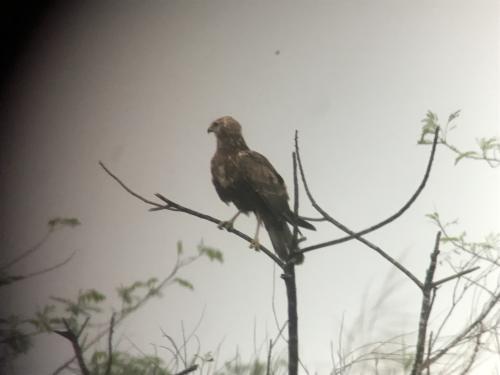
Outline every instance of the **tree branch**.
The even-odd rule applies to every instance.
[[[114,328],[133,312],[136,311],[145,305],[147,301],[153,298],[168,285],[172,285],[175,276],[181,268],[182,268],[193,262],[201,257],[201,255],[189,258],[183,261],[181,261],[178,254],[175,264],[169,274],[163,278],[159,284],[155,289],[156,293],[148,293],[141,298],[133,305],[124,310],[122,310],[116,318],[114,324]],[[95,344],[109,332],[107,328],[97,333],[92,339],[84,344],[81,351],[85,352]],[[74,356],[64,362],[52,372],[52,375],[56,375],[61,373],[66,368],[77,358]],[[84,324],[84,325],[88,322],[88,318]]]
[[[438,255],[439,255],[439,245],[441,234],[441,232],[437,232],[433,253],[431,253],[431,258],[429,267],[426,273],[426,276],[422,291],[423,295],[421,309],[418,334],[415,358],[411,373],[411,375],[420,375],[422,370],[422,365],[425,351],[426,335],[430,315],[434,298],[433,297],[433,293],[435,293],[435,288],[433,285],[433,280],[436,268]]]
[[[109,328],[108,343],[108,355],[107,364],[105,372],[105,375],[110,375],[111,373],[113,359],[112,340],[114,328],[115,320],[115,313],[113,313],[111,317]]]
[[[196,364],[193,365],[177,373],[176,375],[185,375],[189,373],[197,370],[198,369],[198,365]]]
[[[434,288],[442,284],[455,279],[463,276],[467,274],[475,271],[481,268],[478,266],[473,268],[459,272],[455,274],[444,278],[437,281],[433,282],[433,286]]]
[[[362,237],[347,227],[336,220],[320,207],[313,197],[306,180],[303,166],[301,160],[298,144],[298,139],[296,136],[295,145],[298,164],[303,184],[307,195],[314,208],[326,219],[331,223],[351,236],[377,252],[402,272],[416,284],[422,290],[423,285],[414,274],[380,248]]]
[[[431,151],[424,175],[422,180],[414,193],[406,203],[394,214],[382,221],[370,227],[355,233],[358,237],[374,231],[390,223],[401,216],[416,200],[425,187],[431,172],[432,167],[438,142],[439,128],[437,128],[433,139]],[[349,235],[340,238],[310,246],[301,249],[302,253],[324,247],[331,246],[357,238],[355,235]],[[310,221],[321,221],[325,218],[320,219],[316,218],[306,218]],[[298,149],[298,143],[296,143],[296,149]]]
[[[55,333],[63,337],[69,341],[72,345],[74,353],[79,365],[79,367],[83,375],[90,375],[89,369],[87,367],[84,360],[82,347],[79,342],[79,338],[88,321],[88,318],[83,324],[78,333],[75,333],[71,327],[66,319],[63,319],[63,323],[65,327],[66,331],[54,330]]]
[[[165,210],[181,212],[218,224],[222,223],[223,221],[181,205],[169,199],[158,193],[154,195],[162,200],[166,204],[162,204],[145,198],[131,189],[106,167],[100,160],[99,164],[109,176],[110,176],[125,190],[130,194],[145,203],[153,206],[152,211]],[[284,270],[284,263],[271,251],[261,245],[259,249],[269,257]],[[252,242],[252,238],[249,236],[233,228],[230,228],[226,230],[250,243]]]

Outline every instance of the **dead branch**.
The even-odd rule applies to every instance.
[[[185,375],[189,373],[197,370],[198,369],[198,365],[196,364],[193,365],[187,368],[182,371],[179,372],[175,375]]]
[[[36,252],[45,244],[51,235],[52,235],[53,231],[49,230],[48,230],[40,240],[34,245],[24,251],[16,257],[5,264],[1,265],[0,267],[0,271],[4,270],[12,266],[17,263]]]
[[[370,227],[355,233],[358,237],[374,231],[390,223],[400,217],[414,203],[425,187],[430,175],[435,155],[436,148],[438,141],[439,127],[435,133],[429,158],[423,178],[416,190],[407,202],[394,214],[374,225]],[[357,238],[355,235],[349,235],[344,237],[313,245],[301,249],[302,253],[325,247],[335,245]],[[326,219],[324,218],[305,218],[310,221],[323,221]],[[296,152],[298,155],[298,150],[297,131],[296,134]]]
[[[312,195],[307,182],[299,151],[298,142],[298,136],[295,139],[295,145],[298,164],[304,188],[309,199],[314,208],[328,221],[351,236],[364,244],[368,247],[374,250],[384,258],[387,260],[402,272],[409,278],[421,289],[423,288],[423,284],[416,276],[400,263],[393,258],[380,248],[356,233],[330,216],[326,211],[321,208]]]
[[[151,211],[165,210],[185,213],[211,222],[219,225],[222,221],[211,216],[183,206],[169,199],[158,193],[154,195],[165,203],[163,204],[145,198],[131,189],[120,179],[114,174],[100,161],[99,164],[109,176],[110,176],[125,190],[130,194],[145,203],[152,206]],[[264,253],[283,269],[285,264],[271,251],[260,244],[260,250]],[[249,236],[233,228],[230,228],[226,230],[250,243],[252,242],[252,238]]]
[[[462,271],[450,276],[444,278],[437,281],[433,282],[433,287],[436,287],[442,284],[455,279],[458,278],[459,278],[467,274],[475,271],[480,269],[480,267],[478,265],[477,267],[473,267],[473,268]]]
[[[436,268],[438,255],[439,255],[439,245],[441,234],[441,232],[437,232],[434,249],[431,255],[430,265],[426,273],[426,277],[423,286],[422,291],[423,295],[421,309],[418,334],[415,358],[411,373],[413,375],[417,375],[421,374],[422,365],[425,351],[426,333],[428,327],[428,323],[434,299],[435,289],[433,285],[433,280]]]

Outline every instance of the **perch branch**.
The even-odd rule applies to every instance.
[[[222,223],[222,221],[213,217],[183,206],[169,199],[158,193],[154,195],[165,203],[163,204],[145,198],[131,189],[119,178],[114,174],[100,161],[99,164],[109,176],[110,176],[125,190],[130,194],[145,203],[154,207],[149,210],[155,211],[160,210],[167,210],[172,211],[181,212],[218,224]],[[285,265],[275,254],[260,244],[260,250],[264,253],[283,269]],[[227,231],[234,234],[239,237],[250,243],[252,242],[252,238],[245,234],[233,228],[227,229]]]

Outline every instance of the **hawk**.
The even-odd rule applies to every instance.
[[[257,227],[250,247],[259,250],[259,230],[263,222],[268,233],[275,251],[279,258],[285,261],[289,260],[292,254],[293,238],[288,223],[315,231],[315,227],[292,212],[288,203],[289,199],[284,181],[268,160],[262,155],[249,149],[242,135],[242,127],[235,119],[229,116],[225,116],[214,121],[207,130],[208,133],[214,133],[217,140],[217,149],[211,161],[212,181],[221,200],[228,204],[232,202],[239,211],[229,220],[220,223],[219,228],[231,229],[237,217],[242,213],[254,212],[257,220]],[[300,254],[296,259],[296,263],[301,263],[304,255]]]

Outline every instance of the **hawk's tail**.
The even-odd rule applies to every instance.
[[[287,221],[292,225],[296,225],[303,228],[311,230],[316,230],[316,228],[311,224],[302,218],[298,216],[297,216],[291,211],[289,211],[288,215],[285,216]]]
[[[281,260],[287,261],[290,257],[292,249],[293,236],[290,229],[285,221],[279,221],[272,219],[264,217],[263,221],[272,243],[275,252]],[[295,256],[295,264],[299,264],[303,263],[304,259],[304,255],[300,253]]]

